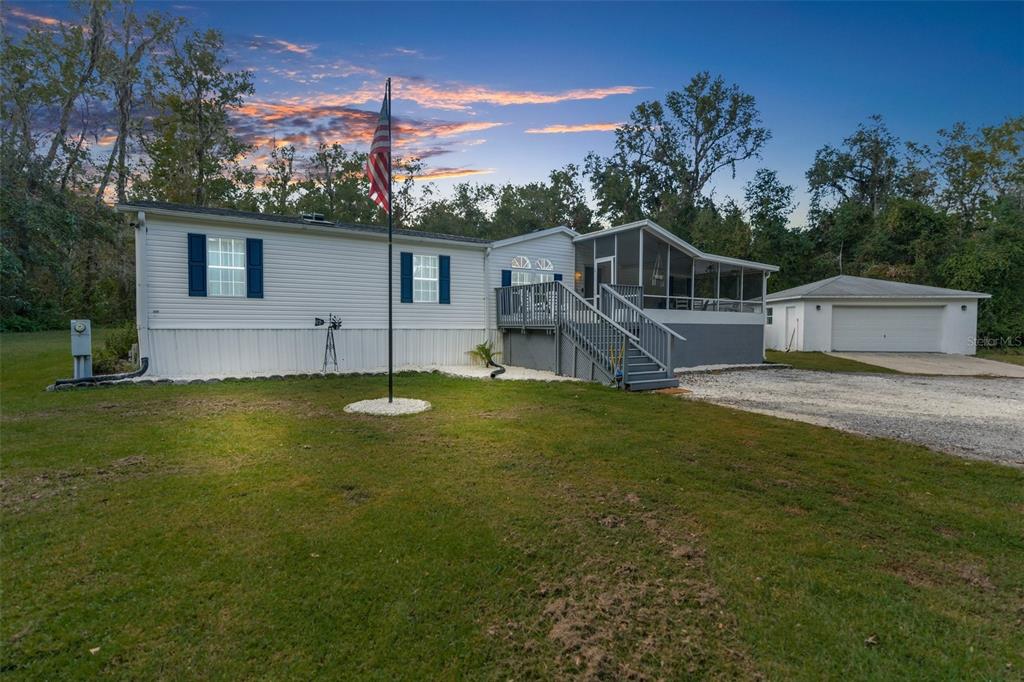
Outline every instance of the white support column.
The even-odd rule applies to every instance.
[[[639,231],[639,242],[638,281],[641,288],[641,292],[643,291],[644,283],[644,235],[645,231],[642,227]],[[643,296],[641,296],[641,303],[640,307],[643,308]]]
[[[673,249],[671,245],[668,245],[666,263],[666,283],[665,288],[666,304],[665,309],[669,310],[671,305],[670,301],[671,291],[670,287],[671,277],[671,263],[672,259],[671,256]]]
[[[762,356],[763,360],[766,360],[767,308],[766,291],[767,293],[767,280],[771,273],[763,271],[762,274],[762,297],[761,301],[762,305]]]

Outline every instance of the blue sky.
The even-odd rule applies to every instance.
[[[740,164],[735,181],[726,171],[713,180],[716,198],[741,196],[743,184],[760,165],[778,170],[785,181],[797,187],[802,217],[807,203],[804,174],[819,146],[840,141],[871,114],[882,114],[895,134],[906,140],[932,142],[937,130],[962,120],[973,126],[993,124],[1024,112],[1024,3],[883,3],[547,4],[370,4],[247,2],[185,3],[140,3],[141,10],[152,7],[187,16],[194,25],[222,30],[236,67],[254,69],[256,93],[238,126],[253,141],[265,144],[272,135],[307,149],[321,139],[364,147],[387,75],[395,78],[394,115],[403,122],[398,138],[406,152],[423,154],[439,188],[445,189],[461,179],[522,182],[544,178],[550,169],[582,160],[588,151],[609,152],[613,142],[612,124],[626,120],[634,105],[683,87],[695,72],[709,70],[753,95],[773,137],[760,158]],[[66,4],[13,3],[4,10],[10,24],[28,24],[33,16],[70,17]],[[535,133],[553,126],[584,127],[586,132]]]

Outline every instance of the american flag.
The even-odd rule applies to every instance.
[[[366,171],[370,181],[370,197],[381,209],[390,214],[390,199],[389,166],[391,150],[389,111],[389,99],[386,95],[383,103],[367,162]]]

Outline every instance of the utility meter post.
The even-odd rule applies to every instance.
[[[92,363],[91,336],[91,322],[87,320],[71,320],[71,349],[73,357],[73,375],[75,379],[86,378],[93,376]]]

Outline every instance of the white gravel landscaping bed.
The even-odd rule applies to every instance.
[[[681,376],[681,386],[690,390],[689,397],[770,415],[798,420],[866,435],[904,440],[956,455],[1024,467],[1024,381],[1016,379],[906,376],[858,373],[834,373],[787,369],[773,371],[739,371],[717,374],[694,374]]]

